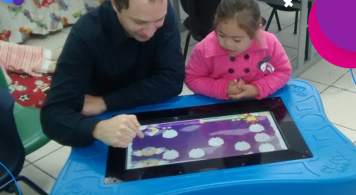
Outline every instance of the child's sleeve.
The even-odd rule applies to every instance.
[[[270,64],[275,68],[274,72],[265,76],[258,80],[252,82],[249,84],[256,86],[259,91],[259,95],[255,98],[262,99],[274,93],[281,88],[287,83],[291,76],[292,69],[290,61],[283,47],[278,40],[275,35],[271,35],[270,39],[272,39],[269,45],[268,45],[272,52]]]
[[[210,77],[211,73],[212,65],[210,59],[205,57],[204,46],[202,42],[197,44],[197,45],[193,50],[186,69],[185,84],[186,82],[187,87],[195,93],[218,99],[229,100],[226,90],[228,85],[229,79],[215,79]]]

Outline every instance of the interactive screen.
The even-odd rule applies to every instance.
[[[259,112],[241,114],[188,120],[164,123],[144,125],[139,127],[146,137],[143,139],[137,138],[129,146],[127,150],[126,169],[133,169],[194,161],[252,154],[284,150],[288,149],[283,139],[275,121],[269,111]]]
[[[309,158],[313,156],[281,98],[268,98],[261,100],[249,100],[190,107],[135,113],[141,125],[140,130],[146,135],[143,139],[136,137],[127,148],[117,148],[109,147],[105,177],[105,184],[117,183],[174,176],[199,172],[242,167],[253,165],[260,166],[267,163],[281,162]]]

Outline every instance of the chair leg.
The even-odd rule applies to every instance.
[[[39,194],[42,195],[49,195],[39,187],[37,185],[27,178],[23,176],[18,176],[17,178],[16,176],[16,180],[19,181],[17,182],[22,181],[30,187]]]
[[[276,10],[274,8],[271,13],[266,26],[265,31],[268,31],[270,25],[273,18],[274,14]]]
[[[281,27],[278,14],[276,9],[275,13],[276,17],[276,21],[278,26],[279,31],[283,30],[281,28]]]
[[[298,24],[299,11],[296,11],[295,20],[294,33],[295,34],[297,34]]]
[[[184,61],[186,61],[187,54],[189,46],[190,39],[191,35],[191,33],[189,30],[186,38],[186,39],[184,51]]]

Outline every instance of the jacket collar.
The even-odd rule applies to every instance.
[[[222,55],[227,55],[227,52],[222,48],[218,42],[217,34],[216,31],[212,31],[207,37],[208,40],[205,45],[205,57],[212,57]],[[258,51],[259,50],[264,50],[268,49],[266,38],[265,38],[263,30],[261,30],[257,33],[259,33],[259,39],[257,40],[253,40],[250,46],[246,52],[243,53]]]

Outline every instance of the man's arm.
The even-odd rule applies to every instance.
[[[45,106],[41,111],[41,121],[44,133],[50,138],[64,145],[77,146],[86,146],[91,144],[94,140],[92,133],[93,129],[100,120],[90,117],[81,114],[84,100],[85,90],[91,74],[93,66],[93,61],[87,45],[87,42],[74,27],[69,35],[57,64],[56,70],[52,79],[50,92],[47,97]]]
[[[169,5],[169,10],[166,19],[166,24],[162,27],[164,32],[164,37],[157,47],[155,53],[155,68],[151,77],[131,84],[125,88],[108,94],[103,97],[108,110],[114,110],[139,106],[142,105],[156,103],[171,98],[180,94],[182,90],[184,78],[184,68],[185,70],[184,60],[181,49],[180,34],[171,5]]]

